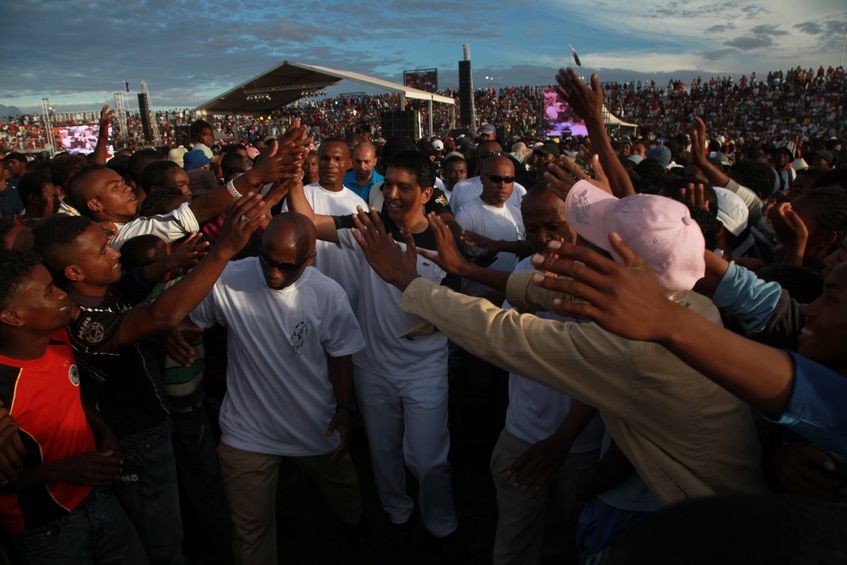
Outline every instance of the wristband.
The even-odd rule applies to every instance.
[[[234,182],[234,178],[233,180],[228,181],[225,186],[228,193],[232,196],[235,201],[240,200],[243,196],[235,187]]]
[[[340,410],[346,410],[349,412],[354,412],[354,403],[350,400],[342,402],[337,402],[336,407],[336,412]]]

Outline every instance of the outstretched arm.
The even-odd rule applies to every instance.
[[[335,222],[333,216],[316,214],[305,195],[302,182],[302,176],[301,179],[292,181],[287,198],[289,210],[303,215],[309,218],[315,226],[317,239],[325,241],[338,242],[338,237]]]
[[[98,140],[92,158],[93,163],[99,165],[105,165],[108,157],[107,148],[108,150],[109,126],[114,116],[114,111],[109,109],[109,105],[104,105],[101,110],[99,121]]]
[[[217,243],[192,271],[179,282],[167,290],[152,303],[139,305],[126,313],[121,323],[118,341],[119,345],[130,344],[176,326],[198,305],[211,289],[230,259],[242,249],[251,236],[266,218],[266,207],[260,195],[248,194],[232,206]]]
[[[629,339],[658,342],[704,375],[770,416],[778,416],[784,412],[791,396],[794,379],[794,367],[790,356],[783,351],[752,341],[714,324],[696,313],[669,300],[644,261],[612,232],[608,238],[613,248],[624,260],[623,266],[586,248],[565,244],[537,261],[537,268],[569,277],[561,278],[537,276],[537,283],[547,289],[575,296],[585,302],[559,300],[556,308],[564,314],[584,317],[594,321],[606,330]],[[715,349],[715,343],[722,344],[719,353]]]
[[[602,112],[604,93],[597,74],[591,75],[591,86],[590,90],[572,69],[560,69],[556,77],[558,85],[555,90],[568,102],[571,107],[585,122],[592,148],[599,157],[599,161],[608,178],[613,194],[619,198],[635,194],[635,188],[630,178],[615,152],[605,128]]]

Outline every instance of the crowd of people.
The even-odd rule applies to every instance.
[[[112,112],[104,106],[92,155],[35,156],[4,149],[0,166],[0,513],[6,558],[23,563],[229,563],[274,565],[285,560],[279,539],[277,491],[286,490],[286,464],[306,476],[335,519],[340,561],[397,550],[425,555],[424,562],[520,564],[558,563],[842,563],[845,557],[847,472],[847,152],[844,73],[839,69],[771,73],[765,82],[726,79],[669,86],[588,83],[570,69],[558,72],[555,89],[587,127],[587,137],[546,140],[536,134],[541,92],[533,87],[480,91],[477,108],[487,121],[470,134],[380,138],[372,120],[393,96],[320,101],[282,109],[262,122],[239,117],[195,119],[185,112],[168,113],[160,123],[186,127],[184,143],[107,152]],[[489,464],[474,479],[489,482],[497,514],[492,543],[473,538],[455,475],[465,452],[482,449]],[[603,105],[645,126],[639,134],[608,134]],[[380,514],[368,513],[365,483],[374,483]],[[356,433],[363,437],[367,466],[350,454]],[[414,535],[427,540],[424,548],[408,549]]]
[[[798,69],[770,72],[763,80],[754,73],[735,79],[729,77],[692,80],[688,85],[679,80],[670,80],[664,88],[653,82],[604,82],[607,109],[626,122],[637,124],[644,135],[668,138],[683,132],[690,115],[707,115],[715,135],[734,138],[750,138],[758,142],[796,143],[798,137],[840,137],[847,126],[844,98],[847,93],[847,77],[843,68]],[[323,137],[356,134],[363,123],[378,129],[382,112],[399,108],[399,93],[380,95],[350,94],[326,98],[309,97],[260,117],[238,115],[210,116],[209,120],[220,137],[238,143],[246,143],[280,134],[295,116],[316,129],[314,133]],[[544,86],[512,86],[497,88],[491,86],[474,90],[474,101],[479,123],[499,124],[506,139],[512,136],[540,140],[545,136],[542,115]],[[43,149],[48,142],[41,115],[20,115],[0,118],[0,146],[8,150],[31,152]],[[152,114],[165,145],[185,144],[187,127],[194,118],[190,109],[156,111]],[[433,105],[433,133],[444,136],[458,126],[455,111],[460,105],[460,92],[444,89],[438,93],[456,100],[455,107],[442,104]],[[143,145],[143,127],[138,111],[127,112],[127,131],[118,143],[123,146]],[[61,113],[53,116],[53,127],[95,122],[94,113]],[[428,123],[428,106],[418,101],[408,100],[408,107],[419,111],[422,125]]]

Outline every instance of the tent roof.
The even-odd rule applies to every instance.
[[[639,126],[637,124],[626,122],[615,116],[604,106],[603,109],[603,115],[604,121],[606,125],[613,125],[625,127],[637,128]]]
[[[454,104],[454,99],[358,73],[314,65],[310,65],[289,61],[284,62],[242,83],[214,98],[198,106],[195,110],[213,113],[266,113],[295,101],[312,92],[318,91],[345,79],[375,87],[402,93],[409,99],[429,100],[447,104]]]

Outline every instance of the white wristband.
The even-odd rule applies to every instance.
[[[242,198],[243,196],[235,187],[234,182],[234,178],[226,183],[225,187],[228,192],[236,201]]]

